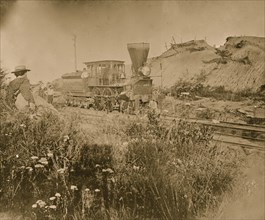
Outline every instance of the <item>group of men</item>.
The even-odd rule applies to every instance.
[[[54,91],[52,84],[49,84],[45,85],[44,83],[40,82],[39,85],[39,96],[46,100],[47,100],[48,103],[51,104],[53,103]]]
[[[16,78],[10,82],[8,83],[2,83],[2,81],[4,77],[4,73],[2,71],[1,76],[1,82],[0,86],[2,87],[1,90],[5,92],[1,92],[1,98],[6,104],[10,109],[16,109],[16,104],[15,106],[16,100],[18,95],[21,94],[21,95],[27,103],[27,107],[28,107],[33,110],[36,110],[36,106],[34,98],[31,90],[31,86],[29,80],[27,76],[27,72],[31,70],[25,67],[27,66],[21,65],[16,67],[14,71],[12,72],[15,76]]]

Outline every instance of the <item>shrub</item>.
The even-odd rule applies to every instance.
[[[231,190],[234,182],[240,174],[238,170],[240,163],[239,156],[226,150],[218,149],[216,145],[210,143],[212,136],[211,128],[181,121],[169,127],[160,123],[152,123],[144,126],[141,124],[134,124],[129,127],[129,134],[132,134],[126,155],[126,163],[123,169],[117,175],[119,186],[124,191],[118,190],[120,193],[121,206],[127,208],[136,216],[140,218],[177,219],[186,219],[201,216],[206,212],[209,207],[216,208],[221,200],[223,192]],[[131,129],[138,132],[131,133]]]
[[[87,134],[77,124],[75,119],[64,119],[52,113],[47,112],[38,118],[33,118],[25,113],[19,113],[9,118],[2,118],[0,125],[1,158],[0,163],[0,211],[15,210],[30,218],[41,219],[139,219],[147,218],[154,219],[187,219],[202,215],[210,207],[217,207],[222,197],[223,192],[231,190],[234,182],[238,176],[239,156],[227,150],[218,149],[216,145],[211,144],[212,133],[209,127],[201,126],[182,121],[164,125],[154,112],[148,113],[149,123],[128,123],[124,138],[128,139],[123,144],[119,143],[115,146],[108,144],[97,144],[92,142]],[[104,131],[110,135],[111,128],[106,126]],[[123,132],[114,130],[115,135]],[[119,154],[117,147],[121,150]]]
[[[1,210],[8,210],[12,209],[20,212],[27,216],[34,216],[38,219],[70,219],[79,214],[80,218],[89,217],[99,218],[107,213],[101,210],[103,199],[107,191],[107,177],[113,172],[111,168],[111,151],[112,147],[107,145],[99,146],[95,144],[88,143],[87,139],[74,122],[67,123],[56,115],[48,112],[36,120],[31,118],[29,114],[19,113],[9,119],[1,120],[0,125],[1,161],[0,185],[1,193],[0,198]],[[104,207],[109,207],[106,203]]]

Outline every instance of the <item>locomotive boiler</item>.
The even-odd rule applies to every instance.
[[[131,70],[132,68],[132,75],[128,78],[125,72],[125,62],[120,60],[106,60],[89,62],[85,62],[86,68],[82,71],[64,74],[62,77],[63,81],[63,86],[66,97],[67,103],[70,106],[75,106],[87,108],[92,107],[99,110],[105,110],[110,111],[114,110],[125,111],[134,111],[147,104],[152,97],[152,80],[150,77],[150,69],[146,63],[149,50],[149,43],[131,43],[126,45],[132,62]]]

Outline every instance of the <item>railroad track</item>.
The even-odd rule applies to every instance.
[[[245,148],[254,149],[265,152],[265,126],[259,125],[245,124],[230,122],[218,121],[215,122],[207,120],[192,119],[188,119],[184,121],[187,121],[191,123],[195,123],[212,127],[214,131],[214,135],[213,140],[220,142],[236,145],[238,145]],[[172,120],[181,120],[173,116],[165,116],[167,117],[163,117],[163,119],[168,121]]]
[[[214,122],[209,120],[191,119],[184,119],[186,121],[212,127],[214,132],[213,140],[219,142],[234,145],[240,146],[244,148],[257,150],[265,152],[265,126],[260,125],[244,124],[231,122],[217,121]],[[96,114],[92,113],[87,110],[79,111],[78,114],[85,117],[99,118],[102,120],[110,121],[114,119],[106,116],[109,114]],[[182,120],[178,118],[173,116],[161,116],[161,119],[169,122]],[[132,114],[125,119],[127,120],[133,120]],[[109,113],[110,115],[113,113]]]

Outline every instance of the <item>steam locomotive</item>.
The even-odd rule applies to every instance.
[[[129,78],[126,77],[124,61],[116,60],[106,60],[90,62],[85,62],[86,68],[82,71],[64,74],[62,77],[63,81],[63,87],[66,97],[67,105],[88,108],[93,107],[94,109],[112,111],[112,110],[125,111],[134,111],[147,104],[152,97],[152,80],[150,76],[151,69],[146,65],[149,49],[149,43],[129,43],[127,47],[132,63],[132,76]]]

